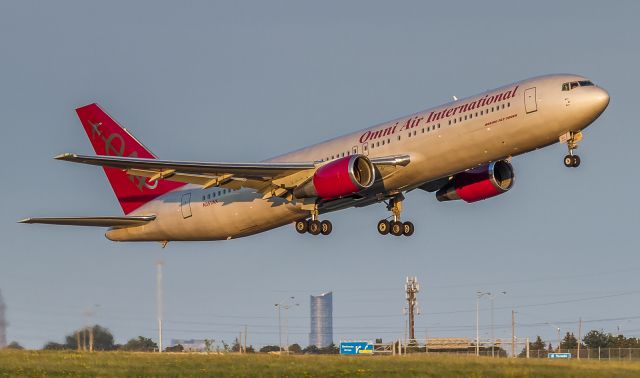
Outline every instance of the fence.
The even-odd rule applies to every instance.
[[[512,357],[521,358],[549,358],[549,353],[570,353],[572,359],[609,360],[640,360],[640,348],[594,348],[566,349],[540,350],[532,350],[528,348],[528,340],[516,341],[514,346],[510,341],[495,340],[495,342],[483,341],[476,347],[475,342],[465,339],[437,339],[419,340],[400,340],[389,343],[375,343],[373,354],[381,354],[400,355],[417,353],[428,354],[444,354],[464,356],[482,356],[500,358]]]

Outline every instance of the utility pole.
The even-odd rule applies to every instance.
[[[274,305],[277,307],[278,313],[278,323],[279,343],[279,352],[282,352],[282,333],[281,314],[281,309],[279,304]]]
[[[515,312],[516,311],[512,310],[512,358],[516,356],[516,345],[515,326]]]
[[[577,359],[580,359],[581,341],[582,322],[581,317],[579,318],[578,333],[578,338],[577,355]]]
[[[246,354],[247,348],[246,350],[247,344],[247,325],[245,325],[244,330],[244,351]]]
[[[415,315],[417,303],[416,295],[419,291],[420,287],[416,276],[412,277],[406,277],[405,289],[406,293],[406,298],[408,305],[408,319],[409,341],[415,340]]]
[[[162,328],[163,318],[162,320],[163,304],[162,281],[163,277],[162,274],[163,260],[157,260],[156,263],[157,273],[156,277],[157,289],[157,311],[158,333],[158,352],[162,353],[163,348],[163,344],[162,335],[163,335]]]

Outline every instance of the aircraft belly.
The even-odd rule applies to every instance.
[[[195,188],[173,193],[164,198],[161,204],[146,206],[141,212],[157,214],[157,220],[144,226],[126,228],[109,231],[106,236],[112,240],[125,241],[189,241],[222,240],[250,235],[285,225],[302,217],[306,214],[292,204],[280,198],[264,199],[254,192],[245,190],[230,193],[213,201],[202,201],[202,190]],[[180,208],[179,198],[187,191],[192,191],[191,197],[195,200],[190,203],[192,215],[186,218]]]

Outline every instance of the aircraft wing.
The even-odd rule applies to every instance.
[[[27,218],[20,221],[18,223],[63,225],[82,226],[105,227],[119,227],[143,225],[156,219],[156,215],[149,215],[145,216],[108,216],[86,217],[61,217]]]
[[[55,157],[55,159],[78,163],[121,169],[126,171],[129,175],[148,177],[150,181],[161,179],[196,184],[206,188],[217,186],[232,188],[249,187],[257,190],[268,196],[273,195],[278,196],[286,193],[287,189],[294,188],[309,179],[318,167],[322,166],[325,162],[271,162],[249,163],[174,161],[129,157],[108,156],[100,155],[92,156],[67,153]],[[396,155],[371,159],[372,163],[379,168],[383,177],[388,174],[397,166],[406,166],[410,160],[408,155]]]

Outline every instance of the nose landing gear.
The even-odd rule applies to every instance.
[[[574,154],[574,150],[578,148],[578,143],[582,138],[582,133],[578,131],[579,132],[572,132],[572,131],[563,135],[559,138],[561,143],[567,143],[568,153],[564,158],[564,165],[567,167],[572,167],[574,168],[579,166],[581,161],[579,156]]]
[[[392,198],[386,208],[393,213],[393,220],[391,221],[384,219],[379,221],[377,227],[378,232],[383,235],[390,234],[396,236],[409,236],[413,235],[415,228],[412,222],[400,222],[400,216],[402,209],[402,202],[404,198],[402,195]]]

